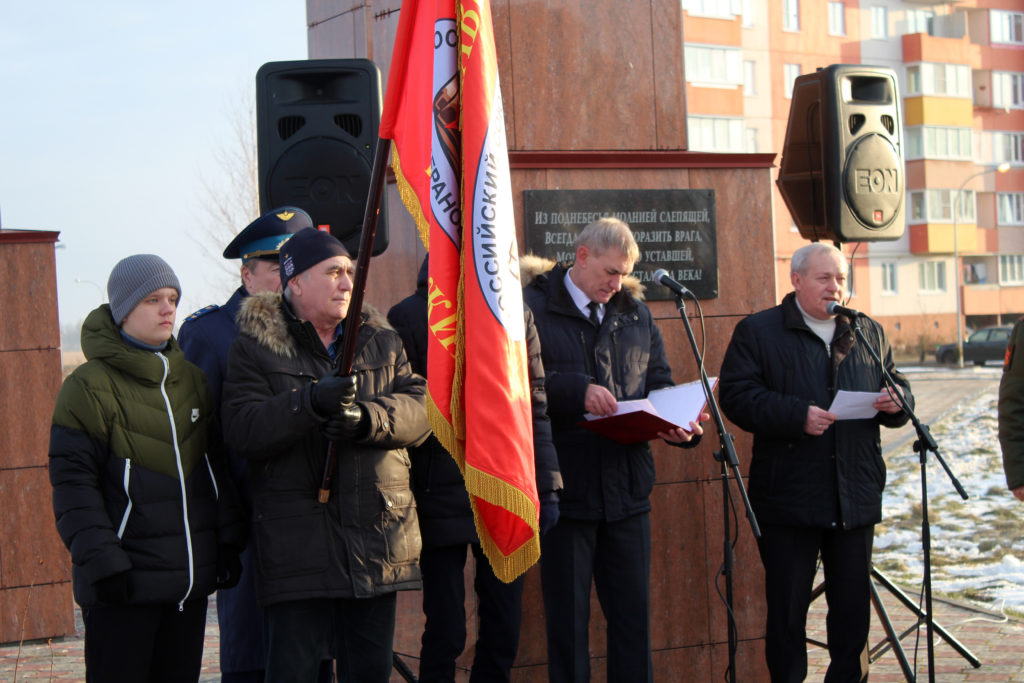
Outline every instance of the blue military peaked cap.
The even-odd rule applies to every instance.
[[[277,259],[280,247],[293,234],[305,228],[314,226],[308,213],[297,207],[286,206],[273,209],[252,222],[233,239],[223,252],[223,257],[229,259],[240,258],[244,260],[254,258],[268,258]]]

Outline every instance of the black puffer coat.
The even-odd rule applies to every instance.
[[[614,521],[651,510],[649,496],[655,481],[654,460],[648,442],[623,445],[576,425],[584,419],[586,388],[593,381],[605,387],[620,401],[644,398],[650,391],[674,385],[664,350],[661,334],[648,308],[637,298],[641,293],[639,282],[630,277],[605,306],[605,316],[599,329],[576,307],[564,285],[566,267],[533,256],[521,259],[525,302],[533,311],[540,340],[553,437],[564,485],[560,498],[560,513],[565,518]],[[685,445],[691,448],[700,440],[696,438]]]
[[[219,545],[245,546],[244,514],[226,470],[218,425],[208,384],[200,369],[187,361],[173,337],[163,351],[152,352],[129,345],[121,336],[106,303],[89,314],[82,329],[82,347],[88,361],[70,374],[59,392],[51,426],[49,465],[57,530],[72,554],[74,597],[83,608],[99,603],[94,584],[100,580],[127,571],[129,604],[178,603],[207,596],[214,590]]]
[[[828,409],[838,390],[877,392],[884,387],[881,369],[851,329],[848,318],[838,316],[831,351],[805,323],[791,292],[779,306],[751,315],[737,324],[723,362],[719,385],[721,407],[726,416],[739,427],[754,434],[753,456],[750,468],[749,495],[758,523],[823,528],[853,529],[880,522],[886,470],[881,452],[879,426],[900,427],[910,419],[906,413],[879,413],[872,419],[836,421],[822,436],[810,436],[803,431],[808,409],[813,404]],[[908,382],[895,368],[890,348],[880,325],[866,318],[857,323],[913,406]]]
[[[411,449],[413,484],[424,548],[478,542],[473,515],[463,477],[454,459],[432,434],[422,445]],[[548,416],[540,344],[531,310],[524,307],[529,369],[532,397],[534,447],[537,490],[541,494],[559,490],[563,486],[551,437],[551,428]],[[425,375],[427,366],[427,263],[425,259],[418,276],[417,291],[389,309],[388,319],[401,336],[413,370]]]
[[[370,430],[364,438],[338,445],[337,468],[328,504],[316,501],[329,442],[319,431],[325,420],[312,409],[310,394],[314,382],[335,368],[312,325],[296,319],[280,294],[262,293],[245,299],[238,320],[240,334],[230,349],[222,410],[226,439],[237,452],[250,459],[249,473],[253,503],[253,537],[257,561],[257,590],[262,605],[311,598],[363,598],[419,587],[418,557],[421,544],[409,478],[410,461],[405,447],[421,444],[429,432],[424,401],[425,381],[411,370],[398,335],[379,314],[365,315],[357,338],[353,372],[358,378],[357,401],[367,410]]]

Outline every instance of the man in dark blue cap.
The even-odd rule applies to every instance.
[[[240,332],[230,350],[221,411],[226,441],[252,462],[248,479],[253,502],[252,542],[257,556],[257,594],[264,609],[267,638],[266,680],[312,683],[326,653],[334,656],[338,680],[383,683],[391,680],[398,591],[420,589],[420,539],[407,448],[420,445],[430,433],[425,406],[426,381],[411,370],[400,335],[369,305],[350,315],[355,267],[344,245],[330,234],[309,227],[292,236],[279,250],[283,294],[264,292],[244,300],[238,318]],[[319,496],[327,452],[332,441],[337,453],[336,468],[326,501]],[[355,341],[351,367],[340,366],[344,339]]]
[[[232,240],[222,253],[225,259],[241,259],[241,285],[223,306],[209,305],[187,317],[180,328],[178,339],[187,359],[200,367],[208,379],[216,406],[220,406],[222,383],[225,375],[229,348],[238,334],[235,317],[244,299],[262,291],[281,291],[278,260],[280,246],[295,233],[313,224],[309,214],[297,207],[281,207],[270,211],[253,221]],[[241,554],[243,570],[240,582],[235,588],[217,591],[217,610],[220,629],[220,666],[223,682],[263,682],[265,655],[262,611],[256,600],[252,545]],[[247,510],[251,510],[251,502],[245,479],[245,460],[229,450],[230,472]]]

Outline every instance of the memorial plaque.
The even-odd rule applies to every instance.
[[[645,297],[649,300],[667,300],[675,298],[671,291],[653,280],[654,271],[662,268],[701,299],[716,298],[718,294],[717,242],[714,190],[676,190],[524,190],[526,251],[558,261],[572,261],[575,257],[574,245],[578,233],[589,223],[606,216],[618,218],[630,226],[640,250],[640,258],[632,272],[647,286]]]

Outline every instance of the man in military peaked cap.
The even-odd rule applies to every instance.
[[[304,210],[294,207],[281,207],[267,212],[252,222],[229,243],[222,254],[225,259],[241,259],[240,271],[242,284],[222,306],[211,304],[191,314],[183,321],[178,338],[187,358],[202,369],[210,382],[216,405],[220,403],[222,382],[229,347],[238,333],[235,323],[235,317],[243,299],[247,296],[264,291],[281,291],[278,261],[280,246],[299,230],[313,225],[310,217]]]
[[[178,339],[187,359],[200,367],[208,378],[216,407],[220,405],[222,383],[226,371],[228,350],[238,333],[235,317],[245,297],[264,291],[279,291],[281,287],[278,262],[280,246],[295,233],[313,225],[310,215],[297,207],[281,207],[267,212],[252,222],[229,243],[222,254],[227,259],[241,259],[240,271],[242,283],[225,304],[207,306],[187,317],[180,328]],[[262,681],[265,657],[262,612],[256,600],[252,546],[242,553],[243,570],[241,580],[236,588],[217,591],[218,618],[220,629],[220,666],[224,681]],[[230,472],[247,510],[252,508],[245,480],[245,460],[232,452],[228,443]]]

